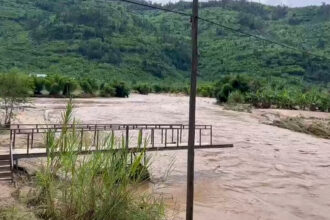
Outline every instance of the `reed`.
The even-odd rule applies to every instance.
[[[94,152],[88,155],[80,155],[82,148],[80,143],[81,139],[80,133],[74,127],[69,129],[68,124],[75,122],[72,116],[73,106],[71,100],[67,106],[65,113],[61,116],[64,129],[58,136],[53,130],[47,134],[46,145],[48,152],[47,162],[37,175],[37,179],[38,193],[34,200],[29,202],[36,208],[38,216],[45,219],[98,219],[121,220],[142,219],[144,220],[165,219],[165,212],[162,200],[150,194],[138,192],[137,188],[144,180],[148,175],[149,159],[142,166],[145,156],[145,151],[143,150],[131,159],[131,154],[125,146],[125,139],[122,137],[120,141],[112,134],[101,139],[103,152]],[[138,147],[145,148],[146,143],[139,134]]]

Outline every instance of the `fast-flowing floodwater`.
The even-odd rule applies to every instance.
[[[254,114],[225,111],[215,104],[215,100],[206,98],[198,98],[197,105],[197,124],[213,124],[213,143],[232,143],[236,146],[232,149],[214,150],[197,150],[195,157],[195,204],[194,209],[195,219],[215,220],[222,219],[279,219],[283,220],[308,219],[319,220],[330,219],[330,141],[259,123],[258,119]],[[146,96],[133,94],[129,99],[78,99],[74,101],[76,106],[75,116],[84,122],[93,123],[188,123],[188,97],[181,96],[153,95]],[[186,185],[186,151],[153,153],[152,173],[154,184],[149,184],[154,192],[163,195],[171,210],[169,215],[173,214],[173,219],[179,219],[184,217]],[[26,110],[19,115],[18,120],[23,123],[37,123],[45,120],[56,121],[65,105],[65,99],[34,99],[34,108]]]

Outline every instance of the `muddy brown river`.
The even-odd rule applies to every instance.
[[[195,219],[211,220],[226,219],[234,220],[263,219],[289,220],[302,219],[324,220],[330,218],[330,141],[260,123],[259,118],[254,114],[225,111],[219,106],[215,105],[215,100],[207,98],[197,98],[197,124],[213,124],[213,143],[233,143],[235,147],[231,149],[211,150],[197,150],[195,157],[195,200],[194,213]],[[75,117],[87,123],[188,123],[188,97],[182,96],[158,95],[150,95],[146,96],[133,94],[129,99],[75,99]],[[162,195],[169,207],[169,216],[173,219],[184,219],[185,212],[186,174],[186,151],[176,151],[174,152],[160,152],[152,154],[152,174],[154,183],[149,186],[153,192]],[[35,123],[47,121],[56,122],[65,105],[65,99],[34,99],[34,107],[26,110],[19,115],[18,121],[24,123]],[[322,116],[330,118],[329,113]]]

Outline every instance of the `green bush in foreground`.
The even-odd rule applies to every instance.
[[[63,117],[63,130],[58,137],[54,132],[48,132],[46,144],[48,151],[47,163],[37,175],[37,179],[38,189],[36,197],[28,203],[35,208],[38,217],[45,219],[84,219],[88,220],[92,219],[127,220],[151,220],[164,219],[164,207],[161,201],[148,194],[137,193],[137,188],[146,175],[148,166],[147,162],[142,166],[142,162],[145,152],[143,149],[142,136],[139,136],[138,147],[141,147],[142,152],[137,154],[130,163],[130,154],[125,147],[124,139],[119,143],[113,135],[108,136],[100,141],[102,149],[106,152],[95,152],[90,155],[80,156],[77,154],[82,150],[87,150],[89,149],[80,143],[81,137],[79,131],[65,129],[70,122],[74,121],[71,117],[73,104],[69,103],[66,112]]]

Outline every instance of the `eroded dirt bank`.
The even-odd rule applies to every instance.
[[[218,150],[202,150],[196,151],[195,219],[206,219],[210,220],[225,219],[330,219],[330,141],[260,123],[260,111],[252,114],[227,111],[223,111],[221,107],[214,105],[215,100],[206,98],[198,98],[197,107],[197,123],[204,124],[212,124],[214,131],[214,143],[232,143],[236,146],[232,149]],[[145,96],[133,94],[129,99],[76,99],[75,116],[82,121],[87,123],[187,123],[188,115],[188,97],[161,95],[151,95]],[[152,173],[155,184],[152,186],[155,192],[163,194],[169,204],[177,215],[175,219],[184,217],[186,169],[186,151],[155,153],[153,158]],[[27,109],[18,116],[17,121],[24,123],[42,123],[45,119],[56,122],[65,106],[65,99],[35,99],[33,108]],[[173,169],[165,181],[161,181],[170,164],[174,161]],[[330,118],[330,114],[322,114],[321,117]]]

